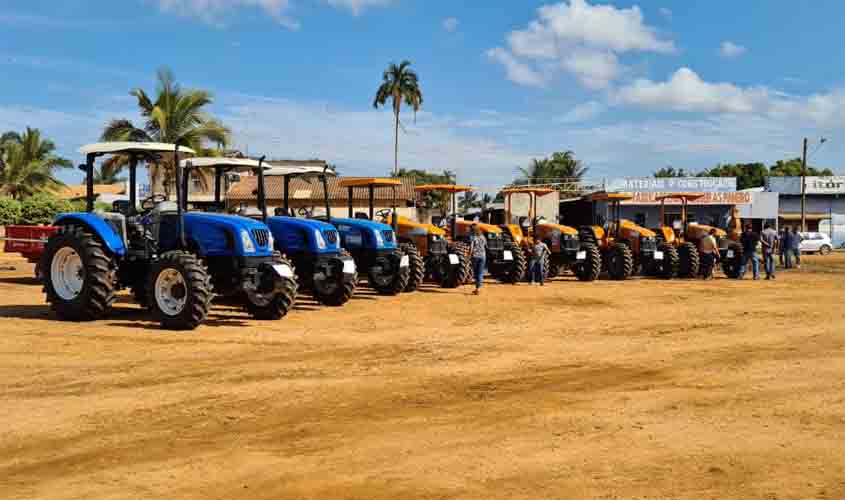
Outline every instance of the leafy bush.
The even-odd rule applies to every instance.
[[[51,224],[57,215],[63,213],[73,211],[73,206],[69,201],[57,198],[47,194],[36,194],[24,200],[21,205],[21,222],[28,224]]]
[[[6,197],[0,197],[0,225],[12,225],[17,223],[21,216],[21,205],[19,201]]]
[[[73,212],[85,212],[87,208],[87,205],[86,200],[82,199],[78,199],[70,202],[72,209]]]

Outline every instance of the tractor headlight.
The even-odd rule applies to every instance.
[[[268,231],[268,246],[271,251],[274,250],[275,247],[274,242],[274,238],[271,231]]]
[[[380,247],[384,246],[384,239],[380,231],[378,230],[374,230],[374,236],[377,243],[377,246]]]
[[[250,253],[254,253],[256,250],[255,246],[248,232],[244,228],[240,232],[240,236],[242,243],[243,248],[245,252]]]
[[[318,248],[322,250],[327,248],[327,244],[320,230],[316,229],[315,228],[314,232],[316,244]]]

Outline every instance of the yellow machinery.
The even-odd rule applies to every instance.
[[[610,278],[616,280],[624,280],[641,272],[665,278],[673,278],[678,264],[678,255],[674,247],[670,244],[658,242],[656,233],[640,226],[629,220],[621,218],[621,203],[634,197],[628,193],[614,193],[600,192],[589,196],[592,203],[604,203],[606,208],[603,226],[581,227],[581,241],[593,241],[600,249],[604,266]]]
[[[486,240],[487,246],[486,264],[488,270],[492,276],[502,282],[515,284],[525,276],[527,268],[527,262],[521,249],[512,242],[506,241],[503,230],[494,225],[460,219],[457,215],[457,205],[456,194],[461,193],[471,192],[472,188],[468,186],[441,184],[417,186],[417,192],[443,192],[450,195],[451,215],[445,220],[443,225],[449,237],[456,247],[462,249],[469,257],[469,239],[474,225],[478,226]],[[469,272],[466,279],[471,281],[473,273]]]
[[[705,194],[699,193],[675,193],[656,197],[661,203],[661,226],[655,230],[659,241],[672,245],[677,248],[679,259],[677,276],[687,278],[693,278],[699,274],[700,258],[698,247],[701,239],[710,234],[711,230],[715,229],[715,236],[722,255],[722,264],[725,274],[732,278],[738,276],[742,255],[741,246],[736,243],[740,231],[733,229],[730,238],[726,231],[709,225],[688,222],[688,203],[702,198]],[[666,200],[678,200],[681,205],[680,219],[675,221],[671,227],[665,225],[666,219]],[[740,224],[735,208],[732,219],[734,224]]]
[[[544,242],[550,250],[543,267],[547,277],[557,277],[564,268],[570,268],[580,281],[595,281],[601,272],[601,257],[598,247],[590,242],[581,243],[577,230],[571,227],[546,221],[537,216],[537,198],[556,192],[554,189],[529,186],[502,190],[505,200],[507,224],[502,225],[506,240],[510,239],[518,246],[522,248],[526,256],[530,255],[536,239]],[[524,232],[521,224],[512,224],[512,196],[521,194],[529,196],[529,217]]]

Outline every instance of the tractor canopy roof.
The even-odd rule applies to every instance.
[[[704,193],[669,193],[671,194],[660,195],[655,197],[656,201],[673,200],[677,200],[692,201],[697,200],[705,196]]]
[[[415,191],[421,193],[439,191],[453,193],[461,193],[473,191],[473,188],[469,186],[446,184],[427,184],[425,185],[416,186]]]
[[[105,142],[89,144],[81,147],[78,152],[85,155],[93,154],[97,156],[112,154],[121,154],[144,153],[148,154],[165,153],[170,153],[175,151],[176,145],[167,143],[145,142],[130,142]],[[179,152],[185,154],[192,155],[196,154],[194,150],[180,145]]]
[[[267,171],[268,167],[266,163],[262,163],[256,160],[245,158],[204,157],[185,159],[180,162],[183,168],[189,166],[196,168],[212,168],[221,167],[228,170],[249,171],[262,167]]]
[[[402,182],[398,179],[388,178],[344,178],[339,183],[339,187],[392,187],[401,186]]]
[[[505,197],[513,194],[533,194],[540,197],[556,192],[556,190],[551,188],[535,187],[525,186],[527,187],[517,187],[504,189],[502,193]]]
[[[265,170],[264,176],[287,176],[306,177],[324,175],[331,177],[335,177],[337,175],[335,171],[327,167],[326,168],[309,166],[269,166]]]
[[[619,201],[619,202],[633,199],[633,195],[631,193],[603,192],[598,192],[592,194],[588,196],[589,201],[597,202],[608,201],[610,202]]]

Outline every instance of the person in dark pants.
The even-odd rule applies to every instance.
[[[760,280],[759,267],[759,261],[757,253],[757,247],[760,241],[760,235],[753,231],[753,226],[748,224],[740,239],[740,242],[743,248],[742,265],[741,263],[738,279],[744,279],[749,263],[751,264],[754,280]]]
[[[544,257],[549,251],[548,247],[546,246],[544,242],[537,240],[532,248],[532,254],[530,270],[530,279],[531,285],[539,284],[540,286],[544,286],[544,279],[545,275],[544,264]]]
[[[793,250],[792,251],[793,245],[793,234],[789,227],[785,228],[783,240],[781,242],[782,252],[784,256],[784,269],[793,269],[793,260],[792,256]]]
[[[470,238],[470,252],[475,281],[475,289],[472,294],[479,295],[483,284],[483,279],[486,262],[486,240],[478,225],[474,224],[472,227],[472,234]]]
[[[796,268],[801,269],[801,251],[800,247],[803,240],[803,238],[796,225],[793,229],[791,236],[792,252],[795,259]]]
[[[785,262],[786,244],[787,240],[786,236],[788,233],[788,228],[782,228],[779,232],[778,237],[779,243],[778,247],[779,261],[779,265],[784,268]]]
[[[777,250],[778,242],[778,235],[771,225],[767,223],[764,230],[761,234],[760,239],[762,250],[764,263],[764,267],[766,274],[766,279],[769,280],[775,279],[775,274],[774,255]]]
[[[701,258],[701,271],[702,279],[708,280],[713,278],[713,273],[717,260],[721,258],[716,237],[717,231],[714,227],[708,235],[701,239],[699,246],[699,251]]]

